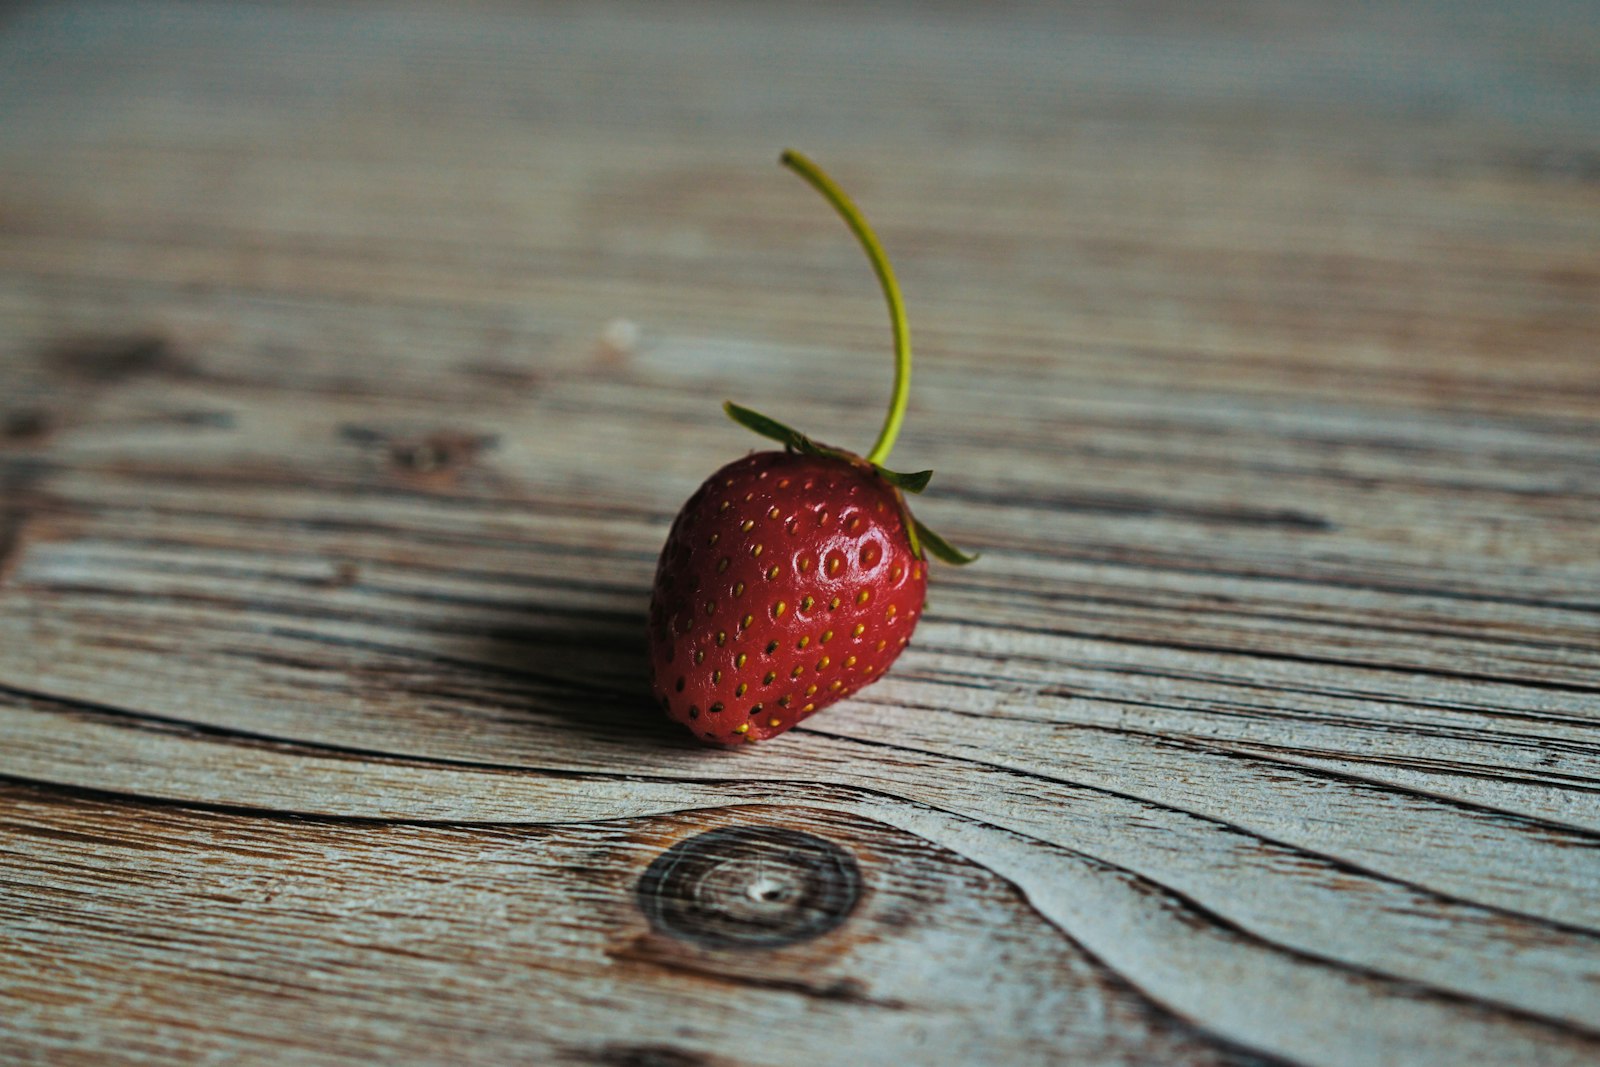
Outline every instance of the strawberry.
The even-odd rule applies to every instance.
[[[791,150],[781,160],[821,193],[844,218],[868,254],[889,305],[897,359],[893,398],[879,438],[866,457],[819,443],[768,417],[729,402],[723,408],[736,422],[785,445],[785,450],[753,453],[721,468],[699,487],[676,517],[657,566],[649,617],[653,693],[668,715],[710,743],[733,744],[770,738],[883,676],[908,642],[925,603],[927,551],[953,564],[974,560],[948,544],[912,517],[902,493],[923,491],[933,472],[899,473],[882,466],[902,425],[909,391],[910,346],[903,304],[888,260],[860,212],[817,165]]]

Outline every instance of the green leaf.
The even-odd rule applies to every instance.
[[[927,527],[919,520],[912,520],[917,537],[913,538],[914,543],[919,538],[924,546],[935,556],[945,562],[957,565],[970,564],[979,558],[978,554],[967,554],[953,546],[939,535]]]
[[[896,472],[880,466],[876,468],[884,480],[899,489],[913,493],[921,493],[927,486],[934,472],[930,470],[908,473]]]
[[[905,506],[902,498],[901,514],[904,520],[904,528],[908,536],[914,557],[918,559],[924,559],[925,555],[918,534],[918,524]]]
[[[762,436],[781,443],[788,449],[810,455],[831,456],[859,463],[860,459],[844,451],[820,445],[798,431],[776,420],[727,400],[723,406],[726,413],[733,421]],[[919,558],[924,558],[925,549],[944,562],[959,565],[969,564],[979,558],[976,554],[967,554],[954,547],[915,518],[901,499],[900,506],[913,552]],[[875,469],[889,484],[904,492],[921,493],[929,483],[934,471],[898,472],[874,465]]]
[[[760,435],[779,442],[790,448],[808,452],[809,440],[798,431],[764,415],[727,400],[723,406],[725,413],[734,421]]]
[[[835,458],[858,464],[862,462],[860,458],[844,450],[821,444],[798,431],[764,415],[727,400],[724,404],[724,410],[732,420],[761,435],[784,444],[789,451],[815,456]],[[915,475],[905,476],[915,482]],[[921,484],[926,485],[925,478]]]

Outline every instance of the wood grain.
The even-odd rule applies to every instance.
[[[542,827],[437,825],[242,815],[9,788],[4,843],[16,887],[35,894],[33,906],[5,914],[10,967],[48,977],[44,988],[19,988],[14,998],[40,1052],[82,1056],[226,1054],[239,1043],[326,1060],[408,1058],[417,1048],[470,1048],[473,1058],[566,1063],[727,1062],[756,1047],[762,1063],[805,1063],[806,1047],[767,1044],[762,1037],[776,1021],[824,1028],[846,1048],[902,1049],[926,1062],[967,1063],[984,1057],[987,1033],[1002,1027],[1024,1061],[1053,1062],[1062,1054],[1123,1061],[1247,1062],[1253,1057],[1204,1037],[1107,973],[1086,951],[1032,910],[1015,888],[962,858],[890,828],[806,809],[726,808],[652,819]],[[824,834],[859,856],[872,891],[848,917],[848,931],[756,952],[710,948],[651,929],[631,893],[649,859],[676,839],[727,823]],[[108,1021],[90,1035],[59,1025],[65,1009]],[[928,984],[922,973],[929,958],[939,958],[949,980]],[[183,856],[194,865],[175,878],[171,857]]]
[[[19,5],[0,18],[0,1059],[15,1063],[360,1062],[666,1064],[979,1063],[1586,1063],[1600,1057],[1600,27],[1571,5],[1125,5],[1102,11],[1026,5],[315,5],[216,7],[158,2]],[[984,560],[936,571],[918,635],[890,677],[778,740],[734,752],[702,750],[653,713],[642,677],[647,586],[671,515],[705,474],[754,444],[715,409],[731,396],[846,446],[866,444],[889,386],[887,332],[867,266],[820,201],[772,163],[791,142],[832,168],[878,224],[906,289],[919,356],[900,464],[939,470],[919,514]],[[664,927],[640,887],[696,841],[706,887],[663,890],[717,928],[776,912],[817,935],[783,945],[735,945]],[[815,863],[834,849],[859,871],[859,900],[813,928]],[[788,828],[820,843],[752,860],[729,842]]]

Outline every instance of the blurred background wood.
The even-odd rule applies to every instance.
[[[20,1063],[190,1062],[707,1064],[1177,1062],[1595,1062],[1600,1049],[1600,35],[1590,4],[775,5],[21,3],[0,11],[0,1055]],[[831,168],[877,223],[907,289],[919,362],[899,465],[940,471],[919,513],[984,561],[935,573],[928,613],[893,676],[779,740],[735,752],[702,750],[652,713],[643,681],[643,606],[669,518],[706,473],[757,443],[716,410],[730,396],[847,446],[868,444],[889,386],[888,332],[868,267],[828,209],[774,162],[791,143]],[[655,891],[705,906],[689,930],[651,920]],[[661,886],[644,873],[673,847],[701,851]],[[717,939],[740,924],[789,932],[762,946]]]

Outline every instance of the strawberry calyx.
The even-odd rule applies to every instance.
[[[959,550],[916,518],[911,512],[904,498],[904,492],[922,493],[935,473],[931,470],[906,473],[892,470],[850,451],[821,443],[779,421],[730,401],[723,404],[724,412],[734,421],[760,435],[783,444],[787,452],[837,459],[870,473],[892,487],[913,552],[919,558],[925,559],[928,552],[945,562],[958,565],[971,563],[980,557]]]
[[[893,471],[849,451],[817,442],[800,432],[776,420],[730,401],[724,403],[724,410],[734,421],[763,436],[784,444],[787,451],[843,459],[857,466],[869,467],[879,476],[898,489],[914,493],[921,493],[929,482],[934,472],[930,470],[908,473]]]

